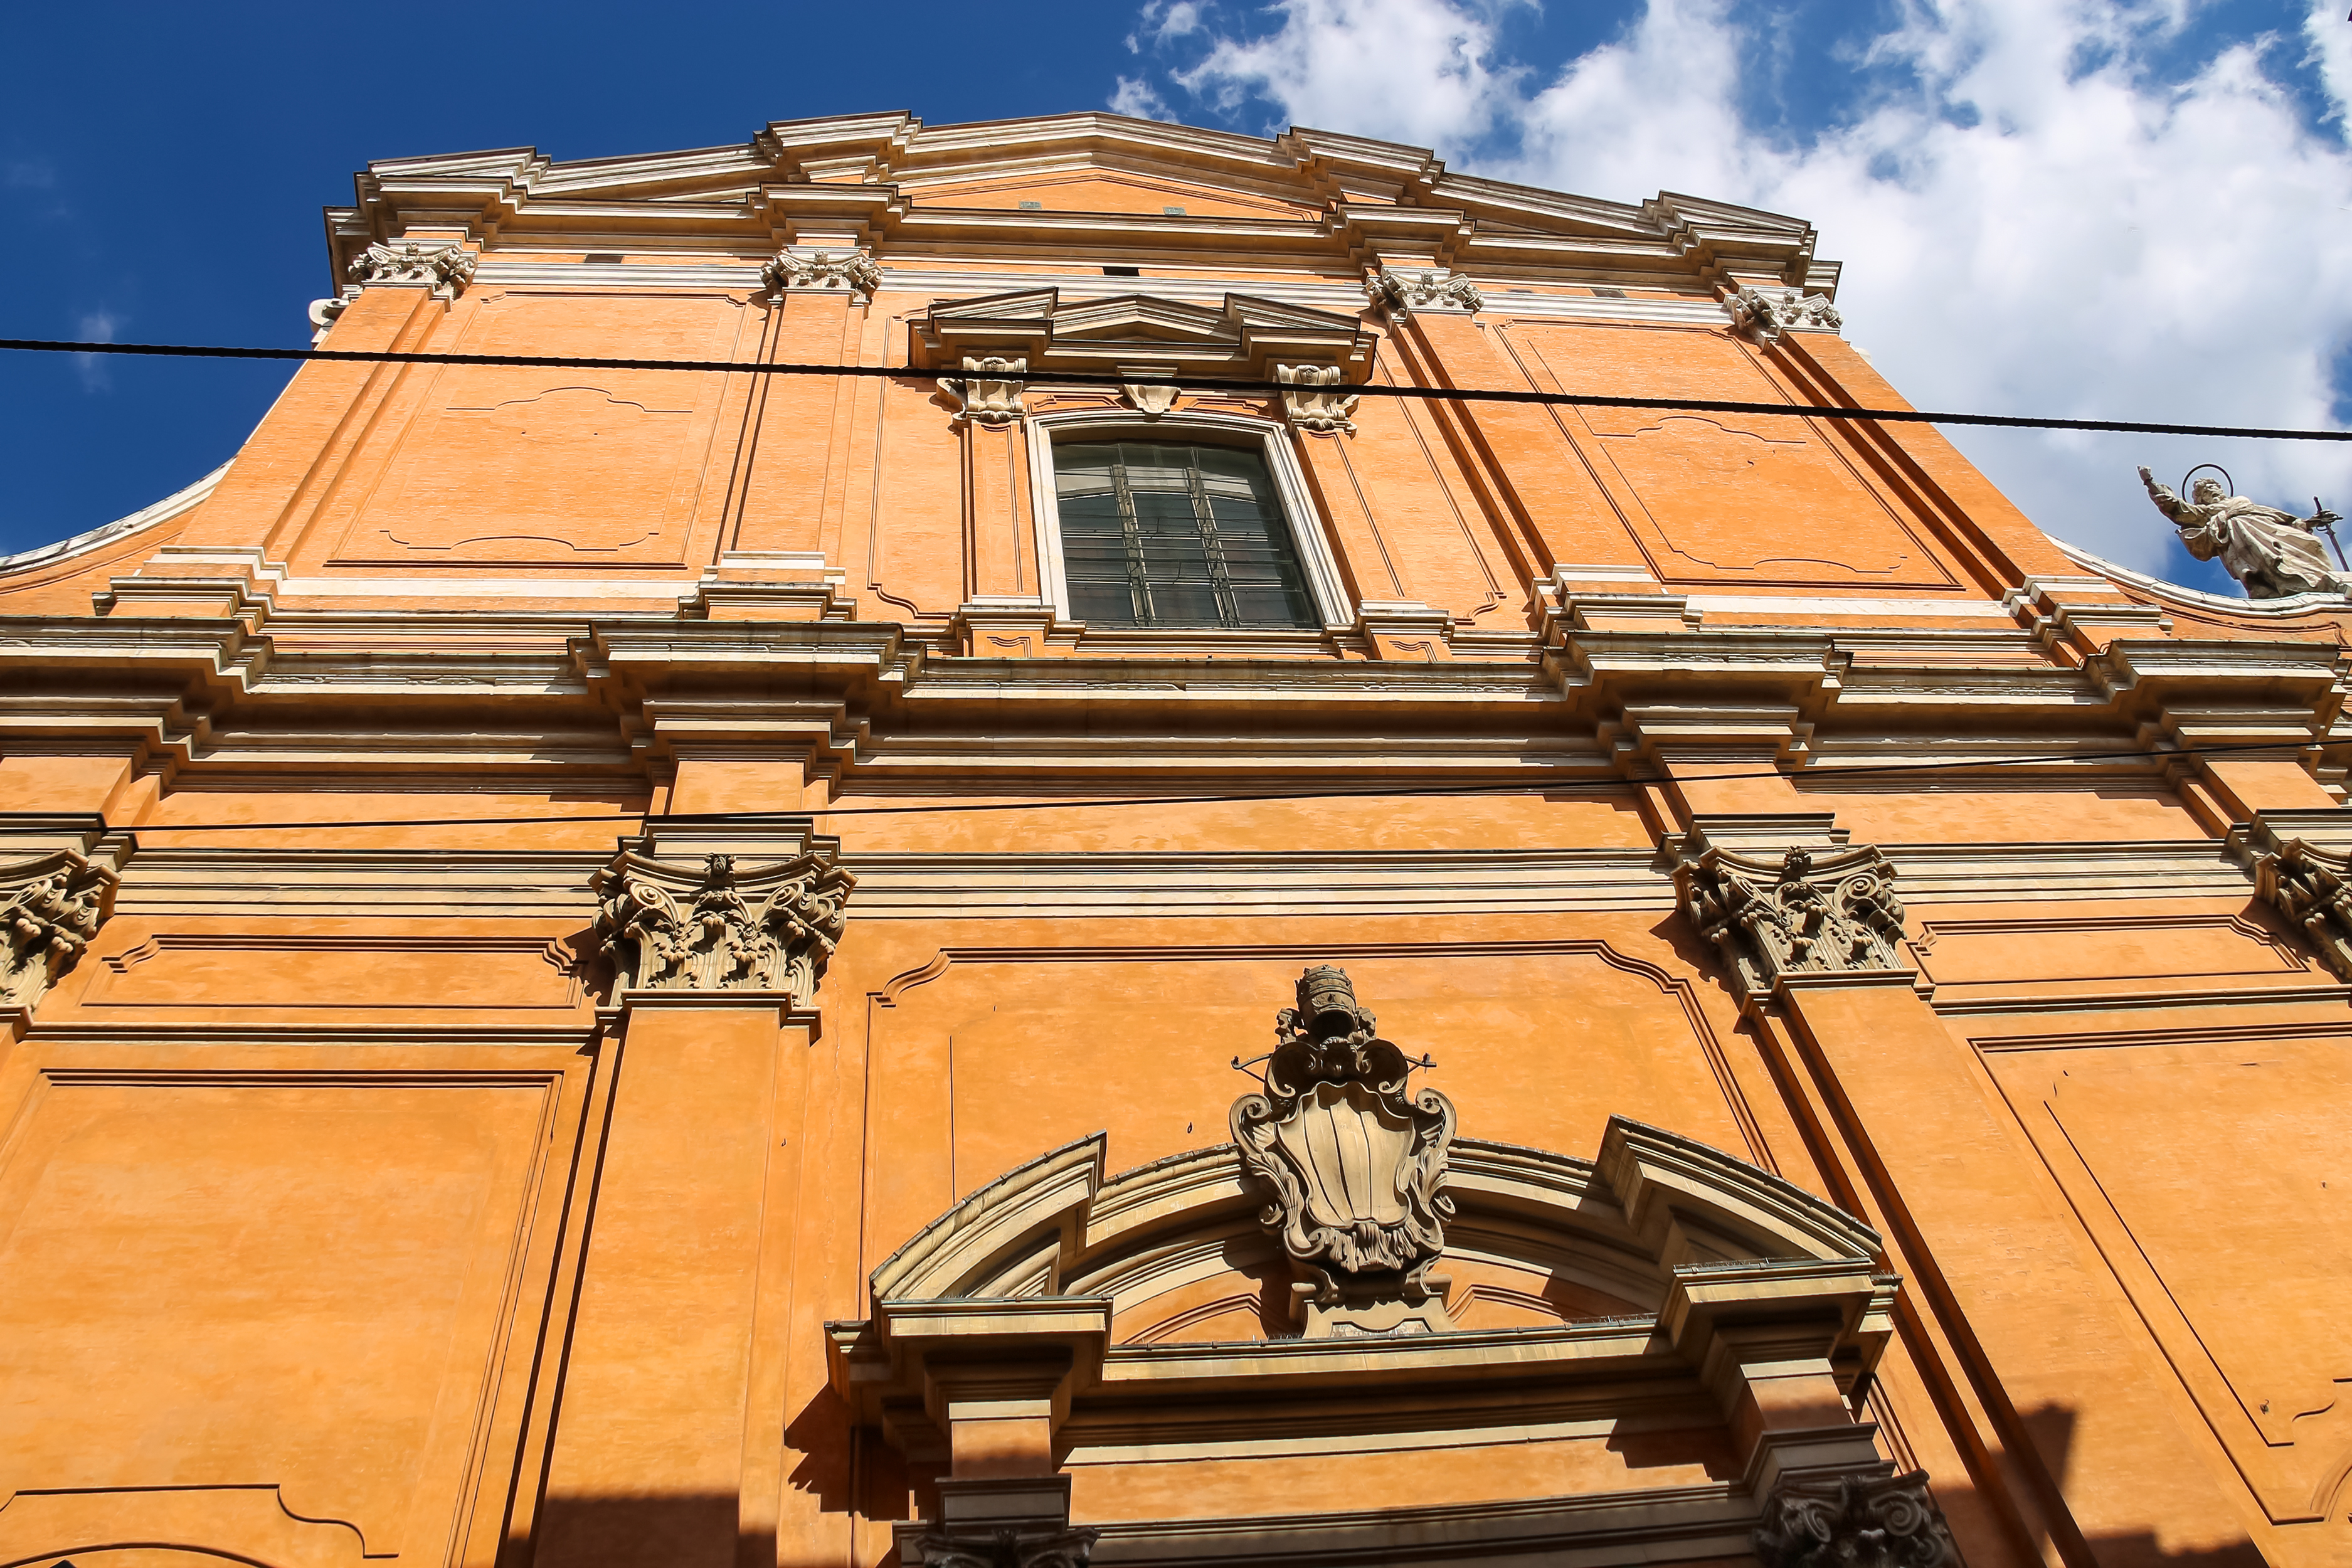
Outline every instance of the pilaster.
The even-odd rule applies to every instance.
[[[791,828],[714,833],[662,827],[625,847],[596,881],[601,908],[594,938],[613,971],[613,1005],[605,1010],[611,1104],[594,1173],[591,1218],[537,1531],[538,1568],[733,1568],[773,1559],[783,1488],[785,1322],[792,1287],[789,1248],[803,1173],[786,1131],[797,1128],[818,1018],[813,1005],[854,880],[835,864],[833,844]]]

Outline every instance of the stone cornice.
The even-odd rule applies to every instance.
[[[1679,279],[1711,289],[1748,279],[1833,289],[1835,272],[1811,260],[1812,230],[1801,220],[1665,193],[1636,207],[1451,174],[1428,150],[1301,129],[1272,141],[1093,112],[935,128],[901,114],[774,123],[742,145],[561,164],[530,149],[378,161],[355,177],[355,205],[327,215],[337,278],[366,247],[435,229],[464,235],[486,249],[501,240],[636,237],[655,245],[730,243],[759,252],[823,232],[895,250],[950,241],[1016,250],[1066,246],[1078,235],[1120,233],[1130,246],[1236,255],[1268,250],[1330,257],[1353,268],[1399,249],[1446,265],[1473,251],[1512,265],[1577,268],[1633,280]],[[928,193],[933,185],[1093,166],[1229,188],[1292,210],[1288,219],[1072,214],[960,208]]]

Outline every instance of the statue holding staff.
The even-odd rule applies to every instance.
[[[2320,508],[2306,518],[2231,494],[2224,484],[2210,476],[2195,481],[2189,500],[2155,479],[2147,467],[2137,470],[2156,507],[2174,522],[2189,554],[2202,561],[2218,557],[2254,600],[2309,594],[2346,594],[2352,591],[2352,575],[2331,566],[2315,531],[2338,521],[2338,514]]]

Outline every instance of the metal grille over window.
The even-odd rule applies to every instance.
[[[1066,575],[1075,617],[1090,623],[1138,626],[1312,626],[1318,625],[1292,536],[1262,456],[1247,449],[1134,442],[1061,444],[1054,455]]]

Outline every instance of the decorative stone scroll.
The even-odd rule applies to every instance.
[[[809,1005],[845,923],[845,906],[856,881],[828,853],[805,852],[790,860],[740,878],[730,855],[710,854],[699,876],[678,866],[628,851],[619,856],[593,879],[600,908],[592,937],[614,966],[615,994],[633,990],[782,993],[795,1008]]]
[[[1054,1531],[992,1530],[930,1530],[907,1541],[923,1568],[1087,1568],[1100,1531],[1090,1526]]]
[[[984,427],[1000,428],[1016,424],[1026,413],[1023,389],[1028,368],[1026,358],[964,357],[962,377],[939,378],[938,385],[959,400],[961,416]]]
[[[1925,1471],[1879,1477],[1848,1474],[1783,1480],[1768,1498],[1753,1542],[1763,1568],[1958,1568],[1960,1558],[1944,1519],[1928,1494]]]
[[[1277,365],[1276,380],[1286,386],[1282,395],[1287,419],[1292,427],[1316,433],[1355,432],[1350,416],[1360,398],[1343,389],[1344,372],[1338,366]]]
[[[1384,268],[1367,278],[1364,289],[1371,304],[1399,323],[1409,320],[1414,310],[1452,310],[1475,313],[1483,309],[1483,298],[1468,278],[1443,268],[1400,272]]]
[[[762,267],[762,281],[768,290],[780,295],[791,289],[845,289],[869,298],[881,287],[882,273],[868,253],[860,248],[839,252],[820,249],[800,252],[788,248],[781,251]]]
[[[407,242],[396,245],[373,244],[351,262],[346,273],[351,281],[365,286],[425,287],[444,298],[456,298],[470,281],[478,265],[478,257],[452,241],[427,245]]]
[[[5,935],[5,947],[0,947],[0,1005],[28,1008],[36,1005],[88,945],[110,913],[118,878],[69,849],[58,849],[32,860],[0,867],[0,935]]]
[[[2252,860],[2258,896],[2276,909],[2288,924],[2302,932],[2336,979],[2352,984],[2352,857],[2327,852],[2299,838],[2283,838],[2263,831]]]
[[[1842,315],[1825,294],[1801,295],[1795,289],[1786,289],[1776,295],[1745,286],[1725,304],[1738,328],[1758,342],[1768,344],[1777,342],[1787,331],[1800,329],[1835,331],[1843,327]]]
[[[1328,965],[1307,968],[1297,984],[1297,1006],[1277,1014],[1276,1049],[1266,1060],[1264,1092],[1235,1100],[1229,1121],[1244,1165],[1273,1195],[1258,1217],[1307,1279],[1294,1284],[1295,1307],[1305,1309],[1307,1336],[1444,1331],[1451,1329],[1443,1298],[1448,1280],[1433,1274],[1454,1205],[1442,1192],[1456,1117],[1451,1102],[1434,1089],[1407,1097],[1411,1063],[1395,1045],[1377,1037],[1374,1015],[1359,1005],[1346,973]]]
[[[1721,951],[1742,996],[1768,992],[1783,973],[1907,970],[1902,951],[1904,908],[1891,888],[1894,869],[1874,846],[1817,857],[1811,849],[1790,848],[1779,864],[1715,847],[1675,868],[1680,903],[1703,937]]]

